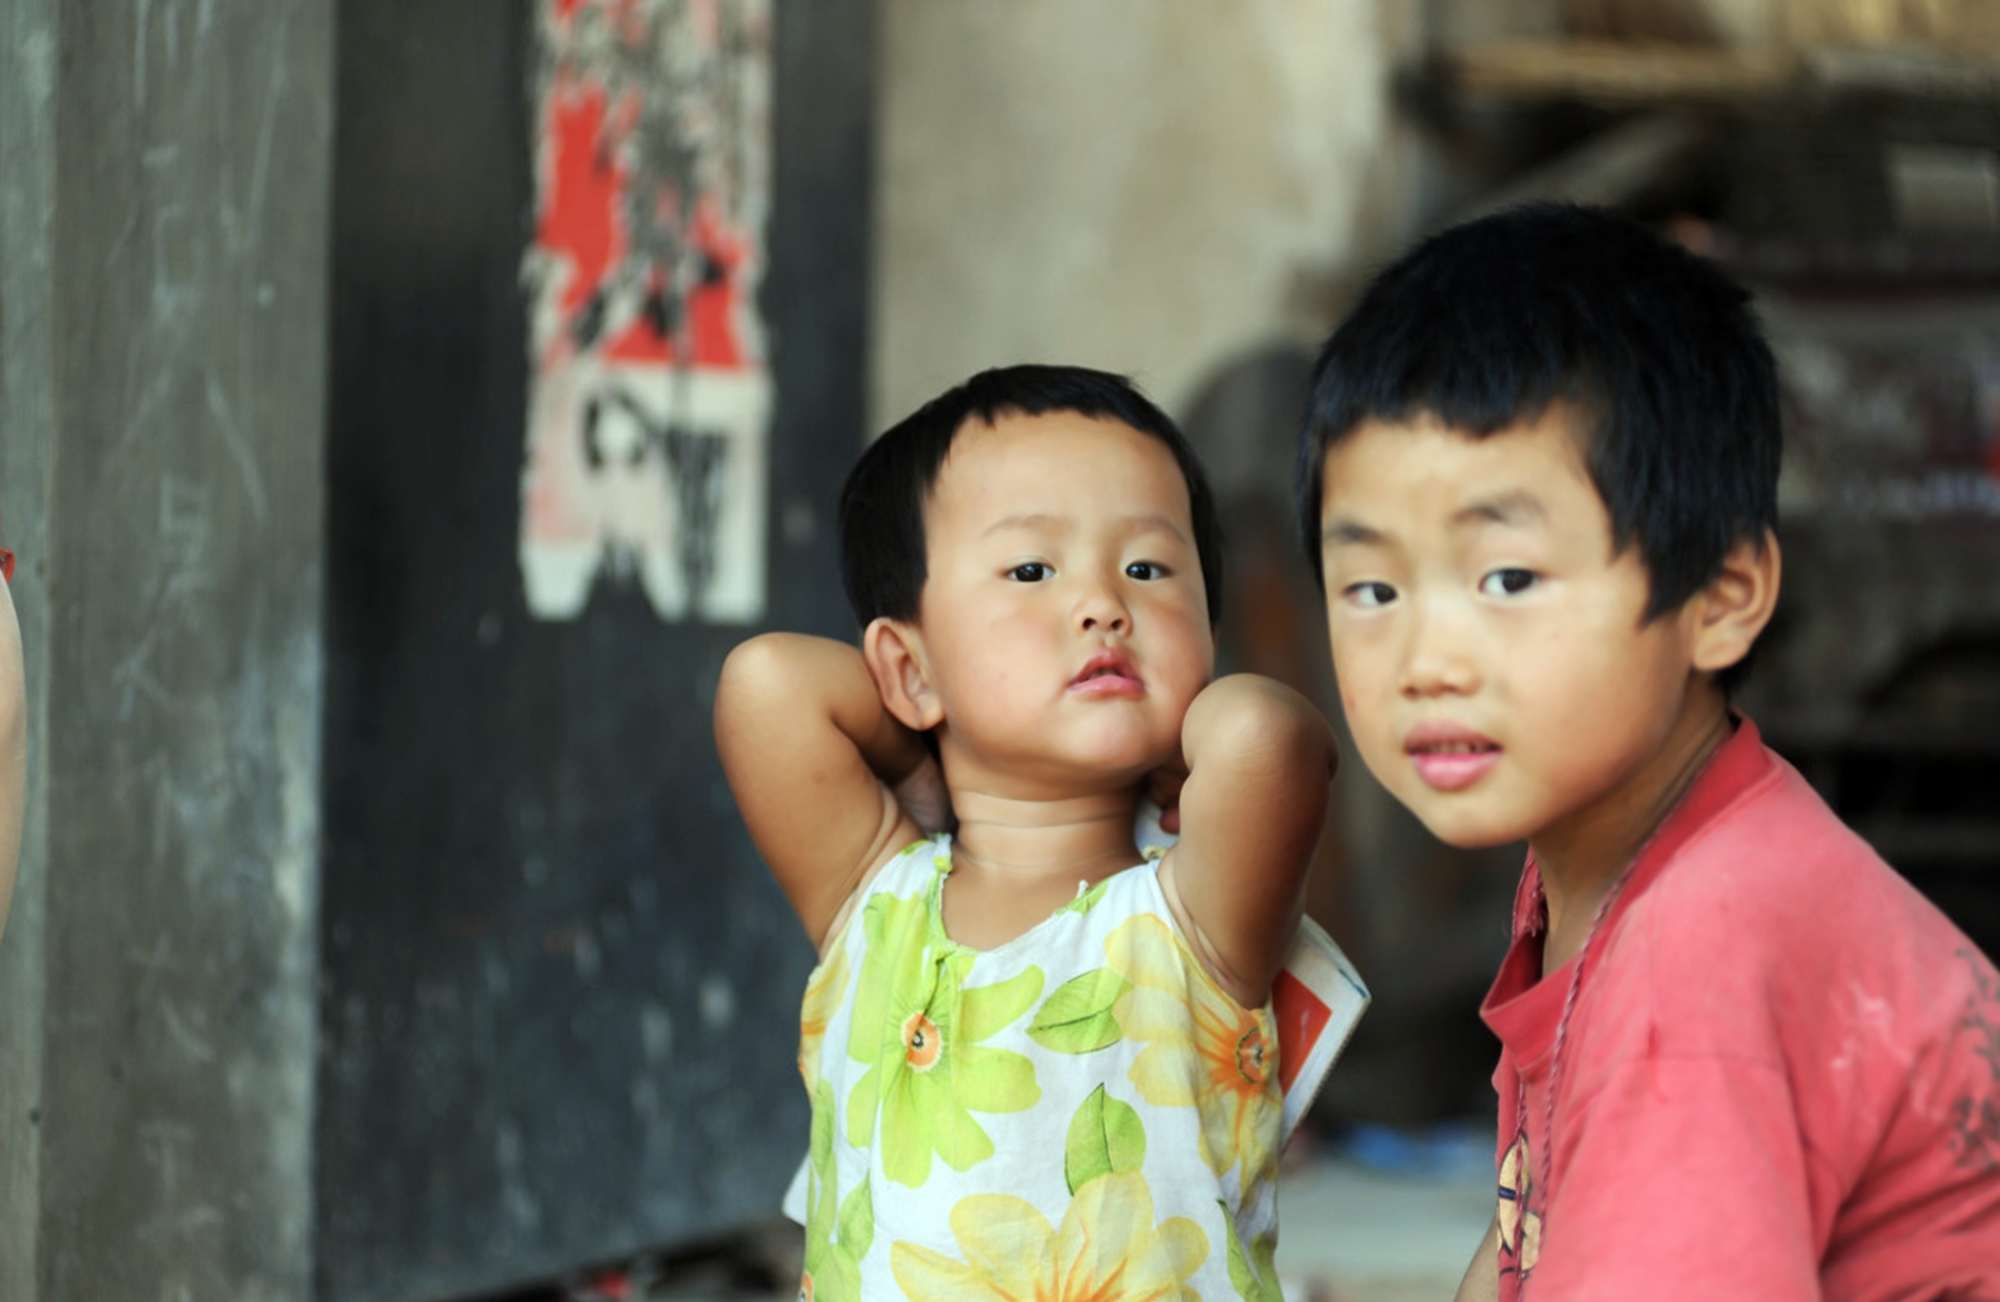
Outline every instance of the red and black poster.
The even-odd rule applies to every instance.
[[[597,583],[637,583],[663,621],[754,622],[764,611],[768,430],[773,392],[757,303],[771,190],[771,0],[538,0],[536,231],[523,265],[530,298],[531,371],[519,557],[529,610],[542,619],[575,619]]]

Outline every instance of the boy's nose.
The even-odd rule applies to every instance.
[[[1450,610],[1437,608],[1434,604],[1418,603],[1415,607],[1404,658],[1401,689],[1406,696],[1419,697],[1469,693],[1477,687],[1478,674],[1470,642],[1471,630]]]

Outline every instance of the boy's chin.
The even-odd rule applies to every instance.
[[[1519,842],[1526,838],[1526,831],[1511,825],[1500,825],[1494,820],[1477,817],[1472,811],[1413,807],[1406,804],[1430,833],[1440,841],[1455,849],[1470,851],[1484,850]]]

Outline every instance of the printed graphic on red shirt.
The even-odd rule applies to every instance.
[[[1543,1220],[1538,1212],[1531,1210],[1535,1193],[1531,1145],[1527,1135],[1522,1131],[1500,1166],[1498,1191],[1499,1271],[1504,1287],[1511,1295],[1533,1271],[1540,1254]],[[1505,1288],[1511,1278],[1512,1288]]]
[[[2000,1174],[2000,975],[1977,949],[1967,946],[1957,950],[1957,957],[1969,966],[1972,987],[1958,1029],[1971,1055],[1983,1061],[1988,1069],[1987,1088],[1983,1094],[1969,1094],[1955,1102],[1950,1113],[1954,1130],[1952,1141],[1959,1165],[1987,1175]]]

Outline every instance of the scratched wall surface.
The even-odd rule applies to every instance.
[[[38,755],[46,738],[48,475],[53,403],[52,350],[47,325],[53,288],[51,274],[54,161],[55,0],[16,0],[0,6],[0,190],[0,542],[22,556],[12,587],[23,636],[31,749]],[[34,1300],[40,1169],[39,1115],[45,999],[46,772],[32,765],[20,869],[0,957],[0,1298]]]
[[[46,533],[20,601],[50,604],[40,685],[52,725],[34,760],[46,783],[45,992],[36,1286],[18,1299],[168,1302],[300,1299],[309,1285],[320,688],[326,220],[330,166],[331,0],[218,5],[209,0],[55,1],[43,6],[49,112],[35,120],[53,146],[46,201],[47,281]]]
[[[476,1294],[771,1217],[805,1140],[805,1108],[794,1065],[796,1012],[810,953],[737,822],[709,740],[710,698],[722,658],[744,629],[663,620],[638,583],[602,578],[573,622],[532,618],[518,564],[529,369],[522,259],[533,229],[532,5],[481,0],[347,0],[340,8],[329,518],[322,1062],[316,1156],[318,1295],[330,1302],[399,1302]],[[775,158],[762,309],[772,333],[767,619],[786,628],[845,631],[830,535],[834,491],[862,439],[873,5],[867,0],[779,0],[772,39]]]

